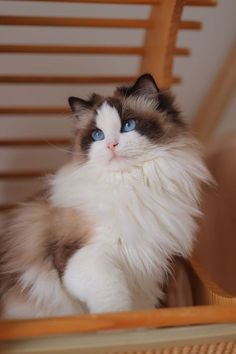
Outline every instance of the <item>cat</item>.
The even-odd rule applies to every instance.
[[[176,256],[187,258],[192,250],[197,224],[197,219],[201,213],[199,206],[201,185],[209,182],[210,175],[202,159],[198,144],[192,136],[172,98],[167,92],[160,90],[150,74],[144,74],[132,85],[117,88],[110,98],[93,93],[88,100],[70,96],[69,101],[75,121],[75,136],[71,161],[46,180],[46,191],[33,200],[19,205],[9,217],[1,237],[1,305],[3,318],[21,318],[139,310],[158,307],[161,301],[163,284],[171,266],[171,259]]]

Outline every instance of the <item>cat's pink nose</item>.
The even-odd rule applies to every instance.
[[[118,144],[118,142],[111,142],[113,143],[108,143],[107,146],[107,148],[111,150],[112,151],[114,151],[116,147]]]

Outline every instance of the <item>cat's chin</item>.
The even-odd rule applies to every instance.
[[[118,163],[126,160],[126,158],[122,156],[118,155],[114,155],[110,158],[109,162],[111,163],[114,162],[114,163],[118,162]]]
[[[110,158],[107,164],[107,169],[111,171],[124,171],[130,168],[130,163],[126,157],[115,155]]]

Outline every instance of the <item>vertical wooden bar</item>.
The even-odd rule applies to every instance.
[[[152,7],[150,17],[150,26],[147,30],[144,45],[144,54],[140,69],[141,73],[148,72],[152,74],[161,88],[169,88],[172,82],[172,75],[173,57],[177,33],[180,25],[180,21],[184,2],[183,0],[162,0],[160,4],[154,5]]]

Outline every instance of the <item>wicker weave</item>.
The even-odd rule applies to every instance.
[[[236,305],[236,297],[231,295],[227,293],[216,284],[210,277],[206,271],[200,264],[200,262],[193,256],[190,261],[193,272],[192,273],[192,278],[191,280],[194,292],[194,304],[197,305]]]
[[[236,354],[236,341],[230,341],[228,342],[224,342],[214,343],[204,344],[194,345],[178,346],[157,350],[138,351],[118,352],[110,352],[105,354]]]

